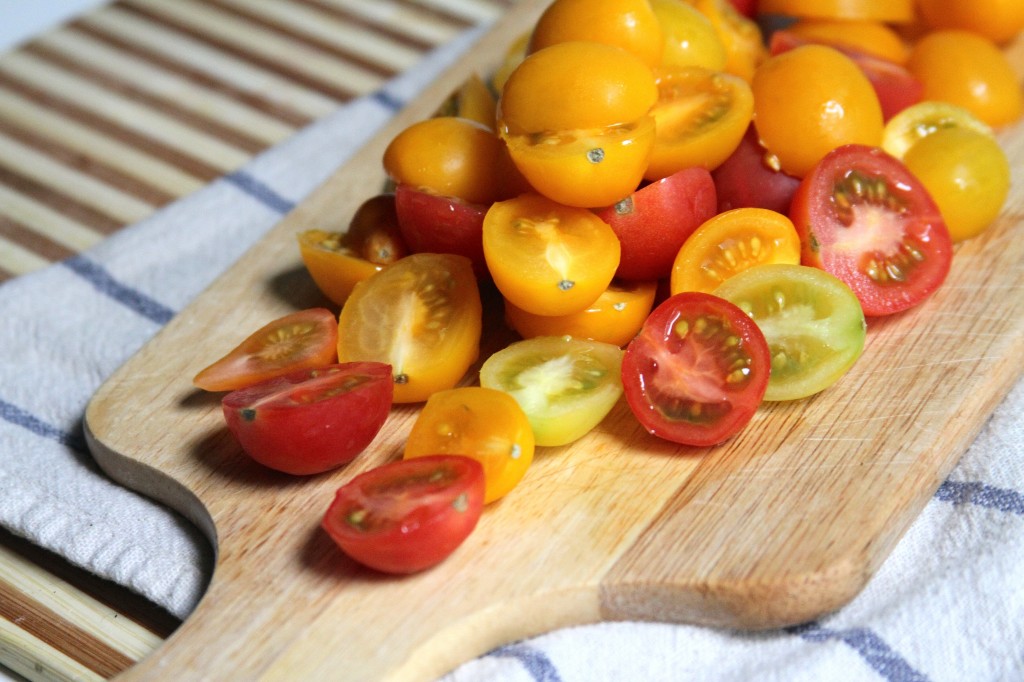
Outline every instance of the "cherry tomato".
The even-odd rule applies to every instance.
[[[536,191],[560,203],[580,207],[596,207],[615,203],[635,190],[643,176],[654,137],[654,123],[649,111],[659,96],[653,74],[641,60],[622,49],[602,43],[582,42],[558,43],[529,55],[510,75],[499,99],[498,129],[518,170]]]
[[[670,282],[670,294],[692,291],[712,292],[724,282],[739,273],[754,266],[767,263],[799,264],[801,255],[800,239],[793,224],[787,216],[771,210],[758,208],[739,208],[715,215],[699,227],[686,241],[675,257]]]
[[[856,293],[866,316],[888,315],[908,309],[920,303],[940,286],[949,271],[952,255],[951,238],[938,208],[918,179],[898,160],[878,148],[859,145],[846,145],[831,152],[804,178],[794,197],[790,216],[801,237],[803,264],[822,268],[846,283]]]
[[[998,127],[1012,123],[1019,119],[1024,111],[1024,95],[1018,78],[1006,56],[990,40],[969,31],[949,29],[930,32],[914,44],[907,66],[910,72],[924,84],[924,100],[938,100],[961,106],[989,125]]]
[[[915,17],[914,4],[915,0],[759,0],[758,11],[763,14],[778,14],[799,17],[813,17],[829,19],[847,19],[897,23],[911,22]]]
[[[671,296],[654,310],[640,333],[626,348],[622,368],[624,393],[630,408],[642,425],[655,436],[684,445],[709,446],[723,442],[737,433],[752,419],[765,394],[770,372],[770,355],[765,337],[754,322],[735,305],[721,298],[701,292],[688,292]]]
[[[730,0],[685,0],[709,19],[725,49],[726,55],[726,63],[723,70],[750,83],[754,72],[767,55],[762,33],[757,23],[736,10]]]
[[[345,232],[330,232],[318,229],[305,230],[297,236],[301,257],[311,277],[324,295],[338,306],[343,305],[356,283],[372,275],[384,266],[406,255],[409,250],[399,229],[394,194],[382,194],[370,198],[358,207]]]
[[[725,47],[714,26],[708,18],[693,6],[683,0],[651,0],[650,4],[660,24],[664,38],[661,66],[667,68],[676,68],[688,66],[697,66],[717,71],[726,70],[727,56]]]
[[[454,552],[476,527],[483,508],[484,482],[483,470],[478,462],[465,457],[440,455],[389,463],[362,473],[340,488],[322,520],[322,526],[343,552],[356,561],[379,571],[396,574],[408,574],[424,570],[438,564]]]
[[[601,422],[622,395],[621,366],[623,351],[616,345],[563,336],[559,337],[538,337],[514,343],[490,356],[480,368],[480,384],[512,396],[528,417],[537,446],[561,446],[579,439]]]
[[[558,43],[573,41],[592,41],[615,46],[630,52],[650,67],[657,66],[661,61],[662,30],[659,21],[647,0],[553,0],[535,23],[528,49],[530,53]]]
[[[906,152],[903,161],[909,171],[913,173],[934,199],[954,241],[959,242],[978,235],[992,223],[1000,213],[1009,193],[1011,177],[1010,165],[1005,153],[992,136],[964,127],[953,127],[934,132],[915,143]]]
[[[714,293],[736,305],[754,320],[765,336],[771,354],[771,373],[764,399],[770,401],[799,399],[821,392],[839,380],[853,365],[862,353],[866,337],[866,323],[859,301],[853,292],[840,280],[820,269],[802,265],[766,264],[756,266],[737,274],[722,284]]]
[[[445,196],[456,197],[468,202],[487,204],[500,196],[502,184],[502,159],[505,153],[501,140],[483,124],[468,119],[455,117],[432,117],[414,123],[402,131],[390,142],[383,155],[384,169],[396,184],[405,184]]]
[[[502,391],[480,386],[467,386],[437,392],[430,396],[413,425],[402,456],[407,460],[436,454],[461,455],[477,461],[483,468],[485,480],[484,504],[488,504],[504,496],[520,482],[532,462],[535,448],[535,439],[529,420],[514,398]]]
[[[395,192],[395,203],[398,225],[403,239],[411,252],[451,253],[464,256],[472,262],[475,274],[480,280],[488,275],[483,253],[482,237],[483,221],[488,205],[472,204],[453,197],[445,197],[422,191],[408,185],[398,185]]]
[[[474,73],[469,76],[448,98],[439,109],[436,115],[443,117],[457,117],[477,122],[494,131],[497,101],[495,95],[484,81],[478,74]]]
[[[594,302],[609,285],[619,264],[620,250],[618,239],[610,226],[589,210],[565,206],[537,194],[525,194],[517,198],[492,204],[484,218],[483,237],[484,255],[494,283],[503,296],[525,310],[540,315],[565,315],[581,311]]]
[[[778,158],[781,169],[791,175],[802,177],[826,154],[838,146],[852,143],[880,145],[883,127],[883,117],[878,98],[870,82],[853,60],[831,47],[809,44],[772,56],[758,68],[752,83],[755,103],[754,124],[764,146]]]
[[[642,281],[619,282],[613,281],[597,300],[583,311],[563,316],[547,316],[530,313],[505,300],[504,305],[506,323],[525,339],[543,336],[568,336],[621,346],[625,345],[636,335],[653,306],[657,290],[657,281]]]
[[[271,321],[253,333],[227,354],[198,373],[193,380],[194,386],[207,391],[232,391],[298,370],[321,367],[336,362],[337,320],[333,312],[324,308],[314,308],[299,311]]]
[[[749,207],[763,208],[782,213],[788,213],[791,200],[801,180],[770,165],[778,161],[760,143],[754,126],[750,125],[734,152],[712,172],[717,200],[717,213],[736,208]]]
[[[979,133],[994,137],[992,129],[966,109],[946,102],[925,101],[909,107],[887,122],[883,132],[882,146],[885,151],[901,160],[908,149],[924,137],[939,130],[950,128],[967,128]]]
[[[802,41],[830,45],[839,49],[845,49],[879,58],[897,64],[905,64],[909,54],[909,48],[900,35],[893,29],[884,23],[874,20],[846,20],[806,18],[786,26],[784,30],[789,35]]]
[[[390,367],[380,363],[346,363],[295,371],[227,394],[222,400],[222,408],[227,425],[248,455],[264,466],[290,474],[305,475],[321,473],[350,462],[371,443],[386,420],[392,404],[393,386]]]
[[[421,402],[436,391],[453,387],[465,374],[478,355],[482,323],[482,309],[479,291],[470,261],[465,257],[452,254],[419,253],[405,257],[358,284],[342,310],[337,325],[337,351],[340,362],[373,361],[391,364],[394,374],[394,400],[398,403]]]
[[[713,216],[716,210],[717,198],[711,174],[704,168],[695,167],[684,169],[642,187],[628,197],[611,206],[595,210],[596,214],[612,228],[620,242],[620,262],[615,275],[619,278],[629,280],[655,280],[669,275],[674,255],[688,236],[703,222]]]
[[[655,121],[655,139],[645,177],[649,180],[657,180],[689,167],[701,167],[712,170],[722,163],[735,149],[751,121],[754,107],[753,95],[749,84],[740,77],[694,66],[655,71],[659,90],[659,99],[652,110]]]
[[[969,3],[958,0],[917,0],[917,6],[921,17],[927,26],[933,29],[965,29],[981,35],[999,44],[1008,42],[1024,28],[1024,4],[1017,0],[975,0]]]

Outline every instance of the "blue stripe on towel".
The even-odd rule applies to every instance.
[[[520,662],[536,682],[561,682],[561,679],[553,663],[543,652],[535,648],[521,644],[510,644],[493,650],[486,655],[490,656],[514,658]]]
[[[838,640],[849,646],[861,656],[869,666],[888,682],[927,682],[928,678],[914,668],[875,633],[865,628],[853,628],[845,630],[834,630],[822,627],[815,623],[804,624],[787,630],[811,642],[822,642]]]
[[[66,432],[53,426],[24,410],[0,398],[0,418],[12,424],[25,429],[40,436],[57,442],[80,452],[85,452],[87,447],[82,434]]]
[[[391,111],[396,112],[400,110],[405,106],[405,102],[383,90],[377,90],[370,95],[372,100],[380,104]]]
[[[253,176],[243,171],[237,171],[224,176],[222,178],[272,210],[281,214],[289,213],[295,207],[295,203],[283,197],[270,187]]]
[[[956,506],[968,503],[987,508],[1020,515],[1024,515],[1024,494],[1010,489],[999,488],[979,482],[955,482],[947,480],[941,484],[935,494],[936,498],[942,501],[949,502]]]
[[[93,285],[95,289],[139,314],[160,325],[166,324],[174,315],[174,311],[139,291],[119,282],[100,265],[79,255],[67,259],[61,262],[66,267]]]

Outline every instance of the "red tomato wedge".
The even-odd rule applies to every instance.
[[[254,332],[228,354],[199,372],[193,379],[194,385],[206,391],[232,391],[301,369],[321,367],[336,362],[338,327],[334,313],[324,308],[314,308],[296,312],[275,320]]]
[[[482,511],[485,485],[483,467],[476,460],[456,455],[434,455],[392,462],[360,474],[338,490],[322,521],[322,527],[346,554],[357,562],[386,573],[407,574],[424,570],[443,561],[465,540],[475,527]]]
[[[900,312],[920,303],[940,286],[948,274],[953,252],[950,234],[937,206],[918,179],[898,160],[878,148],[860,145],[845,145],[827,154],[803,180],[793,199],[790,216],[800,236],[802,245],[801,263],[827,270],[848,285],[858,297],[866,316],[879,316]]]
[[[248,455],[267,467],[290,474],[306,475],[324,472],[351,461],[371,443],[386,420],[392,404],[393,384],[390,365],[381,363],[361,362],[337,364],[315,369],[303,369],[229,393],[222,400],[222,408],[227,425]]]
[[[770,355],[766,339],[754,321],[735,305],[717,296],[700,292],[685,292],[670,297],[654,310],[641,331],[627,347],[622,366],[623,388],[628,405],[641,424],[653,435],[684,445],[709,446],[723,442],[740,431],[754,415],[766,392],[770,370]]]

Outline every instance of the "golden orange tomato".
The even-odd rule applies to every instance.
[[[850,19],[846,20],[805,18],[786,27],[786,31],[798,37],[808,41],[843,47],[884,59],[897,64],[905,64],[910,50],[901,36],[889,26],[879,21]]]
[[[656,66],[661,62],[662,54],[661,46],[662,34],[660,23],[647,0],[554,0],[543,13],[535,25],[527,52],[534,52],[557,43],[573,41],[590,41],[603,43],[622,48],[632,53],[649,66]]]
[[[758,11],[767,14],[779,14],[800,17],[816,17],[834,19],[853,19],[900,23],[912,22],[915,17],[915,0],[759,0]]]
[[[726,51],[726,62],[724,70],[749,82],[757,66],[766,58],[768,53],[763,39],[763,35],[757,23],[736,11],[729,0],[686,0],[710,20]]]
[[[925,24],[933,29],[962,29],[972,31],[1000,44],[1007,42],[1024,28],[1024,3],[1019,0],[975,0],[968,2],[961,0],[917,0],[918,9]]]
[[[693,6],[684,0],[651,0],[651,6],[660,23],[664,39],[664,45],[661,62],[662,67],[670,68],[688,66],[699,66],[718,71],[724,70],[727,63],[727,55],[725,47],[715,27],[707,17]]]

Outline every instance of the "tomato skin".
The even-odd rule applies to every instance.
[[[948,273],[952,258],[952,243],[949,232],[938,208],[920,182],[902,163],[879,148],[860,145],[845,145],[831,152],[804,178],[793,199],[790,216],[800,235],[802,245],[801,262],[830,272],[848,285],[858,297],[866,316],[880,316],[900,312],[919,304],[940,286]]]
[[[647,0],[553,0],[535,24],[528,49],[531,53],[557,43],[573,41],[594,41],[619,47],[633,54],[649,66],[657,66],[661,61],[662,54],[661,50],[662,32],[659,22]]]
[[[625,397],[634,415],[651,434],[676,443],[701,447],[716,445],[738,433],[753,417],[765,394],[770,372],[769,349],[764,336],[754,321],[735,305],[716,296],[701,292],[687,292],[671,296],[654,310],[638,336],[626,348],[622,366],[622,378]]]
[[[346,363],[296,371],[229,393],[222,398],[222,409],[227,425],[248,455],[265,466],[288,474],[307,475],[321,473],[348,463],[370,444],[385,422],[392,404],[393,391],[390,366],[380,363]]]
[[[915,0],[758,0],[758,11],[764,14],[779,14],[798,17],[810,17],[828,19],[842,19],[865,20],[896,23],[904,23],[912,21],[915,15]]]
[[[481,204],[471,204],[453,197],[440,196],[402,184],[395,189],[395,202],[398,225],[404,241],[411,252],[448,253],[464,256],[472,261],[474,272],[478,279],[488,277],[484,258],[482,240],[483,220],[488,206]]]
[[[620,261],[615,277],[627,280],[657,280],[670,274],[674,255],[688,236],[702,223],[716,213],[717,197],[711,174],[705,168],[693,167],[681,170],[657,181],[645,185],[628,197],[613,205],[595,210],[596,214],[613,229],[620,242]]]
[[[447,558],[475,529],[483,508],[484,482],[483,470],[479,463],[466,457],[438,455],[410,460],[400,460],[371,469],[357,476],[338,490],[321,523],[323,528],[349,558],[374,569],[391,574],[408,574],[426,570]]]
[[[750,125],[734,152],[712,172],[717,198],[717,212],[746,207],[770,209],[780,213],[788,213],[792,197],[801,180],[769,165],[770,156],[758,140],[754,126]]]
[[[337,320],[333,312],[324,308],[313,308],[292,313],[270,322],[251,334],[241,343],[222,358],[200,371],[193,379],[194,385],[206,391],[232,391],[297,370],[320,367],[336,362]]]

